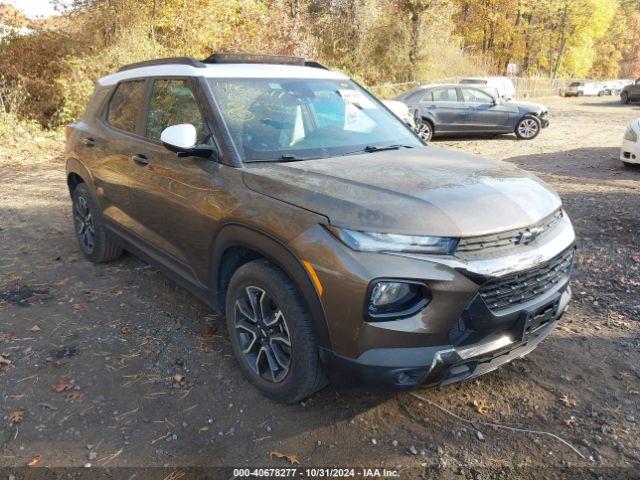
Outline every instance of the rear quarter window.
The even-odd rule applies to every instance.
[[[137,80],[119,83],[108,105],[107,121],[111,126],[124,131],[135,133],[137,129],[137,123],[139,115],[143,105],[145,90],[145,80]]]

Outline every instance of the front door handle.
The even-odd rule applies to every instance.
[[[92,138],[84,138],[82,141],[83,145],[84,145],[87,147],[91,147],[95,146],[95,140]]]
[[[145,155],[141,154],[136,154],[131,156],[132,160],[137,163],[141,165],[146,165],[150,164],[148,159]]]

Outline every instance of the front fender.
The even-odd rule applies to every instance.
[[[216,236],[212,247],[210,284],[215,293],[216,309],[223,313],[225,305],[224,291],[221,287],[219,269],[223,256],[228,249],[235,247],[243,247],[258,253],[285,272],[292,280],[298,289],[312,317],[317,342],[320,347],[330,348],[331,344],[330,335],[322,302],[309,275],[303,266],[302,262],[288,246],[278,240],[252,227],[238,223],[232,223],[224,226]]]

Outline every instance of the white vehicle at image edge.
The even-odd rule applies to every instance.
[[[412,128],[414,128],[415,124],[412,113],[409,107],[403,103],[399,101],[393,100],[382,100],[382,103],[396,116]]]
[[[623,137],[622,148],[621,147],[620,159],[625,165],[640,164],[640,117],[631,121],[628,125]]]

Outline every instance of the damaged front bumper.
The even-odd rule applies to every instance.
[[[453,344],[434,347],[402,348],[384,348],[368,350],[356,359],[346,358],[325,349],[321,349],[321,358],[327,374],[334,385],[348,389],[358,388],[392,390],[402,390],[422,386],[443,386],[483,375],[515,359],[523,357],[536,348],[553,330],[566,309],[571,297],[568,281],[521,309],[510,313],[499,321],[509,327],[486,336],[476,342],[457,346]],[[482,301],[479,296],[468,306],[471,311]]]

